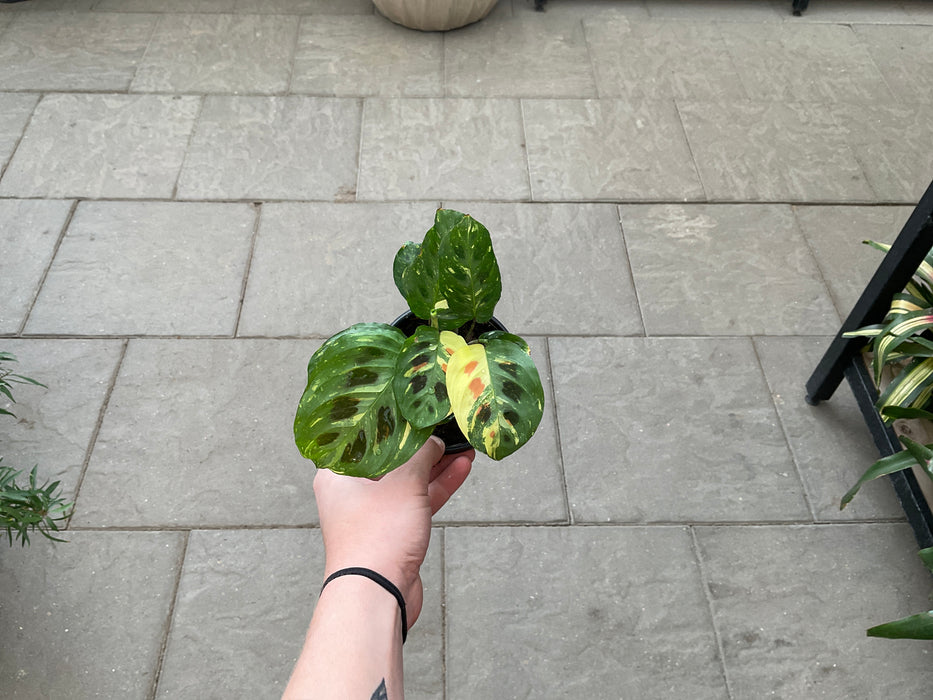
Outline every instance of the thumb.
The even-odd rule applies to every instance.
[[[424,445],[414,454],[404,467],[404,472],[412,475],[426,482],[427,482],[432,468],[443,456],[445,449],[445,443],[439,438],[432,435],[428,439]],[[403,468],[396,471],[403,471]]]

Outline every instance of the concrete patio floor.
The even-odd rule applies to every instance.
[[[888,483],[871,484],[841,513],[837,501],[877,456],[846,387],[816,409],[803,403],[803,383],[880,259],[862,239],[892,240],[933,175],[933,3],[818,0],[798,19],[787,1],[550,0],[541,14],[527,0],[502,0],[484,22],[448,34],[412,32],[385,21],[367,0],[33,0],[0,7],[0,348],[18,355],[18,370],[49,385],[18,391],[17,418],[0,421],[3,461],[60,480],[76,507],[63,543],[0,550],[0,698],[277,698],[297,656],[320,584],[323,560],[311,485],[314,466],[297,455],[290,432],[308,358],[325,337],[357,321],[392,320],[404,307],[390,276],[392,256],[404,241],[422,236],[439,204],[471,213],[490,228],[503,273],[504,295],[496,316],[530,340],[549,397],[543,424],[528,448],[499,464],[479,458],[469,482],[440,515],[424,571],[427,604],[404,650],[408,698],[460,700],[522,698],[795,700],[933,698],[933,644],[866,638],[866,627],[928,608],[932,582]]]

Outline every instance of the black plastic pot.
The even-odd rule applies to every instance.
[[[452,454],[464,452],[472,448],[453,417],[451,417],[435,427],[433,434],[443,440],[446,446],[445,454]],[[425,321],[414,315],[411,311],[407,311],[393,321],[391,325],[401,330],[407,336],[413,335],[418,326],[429,324]],[[508,330],[493,316],[489,322],[475,324],[473,331],[474,337],[486,332],[496,330],[504,331]],[[470,323],[457,330],[462,336],[469,329]]]

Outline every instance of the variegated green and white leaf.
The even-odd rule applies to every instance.
[[[421,244],[409,241],[399,249],[393,262],[393,276],[396,286],[402,295],[410,305],[411,303],[409,298],[418,293],[418,288],[414,284],[415,278],[406,279],[405,272],[411,267],[421,250]]]
[[[439,299],[437,291],[438,269],[438,255],[440,244],[440,238],[433,226],[426,233],[422,244],[407,243],[397,254],[393,268],[396,285],[406,300],[411,311],[420,318],[429,321]]]
[[[393,388],[402,416],[414,426],[422,428],[434,426],[450,414],[450,403],[446,386],[446,372],[450,356],[457,349],[467,344],[458,334],[447,331],[441,332],[431,326],[419,326],[413,335],[406,340],[398,357]]]
[[[493,339],[461,348],[452,354],[447,373],[447,385],[453,411],[460,429],[474,447],[497,460],[506,457],[528,441],[539,425],[543,412],[544,394],[539,375],[530,356],[517,344],[508,340]]]
[[[875,405],[881,413],[886,406],[895,406],[923,408],[927,405],[933,392],[933,358],[916,358],[908,366],[891,381],[882,393]]]
[[[308,384],[300,401],[294,424],[295,442],[302,455],[312,460],[318,468],[327,468],[339,473],[370,478],[382,475],[404,463],[421,447],[430,435],[430,429],[413,428],[401,415],[392,387],[398,357],[406,336],[390,325],[365,323],[353,326],[327,340],[310,359],[308,367]]]
[[[886,327],[875,342],[873,348],[874,352],[873,365],[876,382],[880,381],[882,368],[889,360],[890,353],[894,352],[900,344],[908,340],[915,335],[919,335],[925,331],[933,328],[933,316],[930,309],[923,309],[899,316]]]
[[[501,276],[488,230],[481,224],[468,216],[464,216],[450,230],[447,236],[441,240],[439,259],[438,296],[448,301],[448,309],[442,329],[454,330],[472,319],[482,324],[490,320],[501,295]]]

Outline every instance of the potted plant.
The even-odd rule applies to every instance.
[[[875,407],[885,423],[892,423],[905,450],[881,459],[870,466],[841,500],[840,509],[844,509],[866,482],[908,469],[913,470],[929,504],[933,508],[933,413],[930,409],[933,390],[933,252],[930,251],[903,292],[895,295],[884,321],[846,334],[850,337],[872,338],[869,355],[875,384],[881,390]],[[866,630],[869,636],[894,638],[933,639],[933,610],[876,626]],[[933,573],[933,547],[920,550],[919,554],[925,566]],[[872,241],[866,243],[886,253],[890,246]],[[919,444],[911,435],[932,444]]]
[[[409,28],[425,31],[445,31],[458,28],[482,20],[492,9],[499,0],[374,0],[374,4],[380,13],[393,22]]]
[[[441,208],[421,243],[408,242],[399,249],[393,264],[393,280],[410,307],[395,323],[359,323],[331,337],[312,355],[308,365],[308,382],[295,416],[294,435],[299,451],[319,467],[358,477],[379,477],[406,462],[435,431],[448,431],[445,441],[451,451],[450,429],[459,428],[463,442],[455,450],[473,447],[498,461],[526,444],[542,420],[544,390],[526,341],[504,329],[492,316],[501,294],[501,277],[488,230],[471,216]]]

